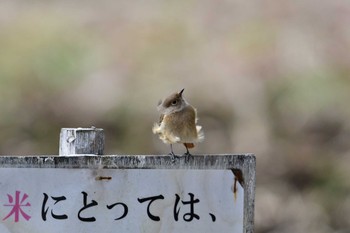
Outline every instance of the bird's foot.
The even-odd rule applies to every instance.
[[[171,157],[171,161],[174,163],[177,157],[178,158],[180,157],[178,156],[177,156],[174,152],[170,152],[169,155]]]
[[[185,156],[185,162],[189,162],[189,160],[192,155],[187,151],[186,154],[185,152],[183,156]]]

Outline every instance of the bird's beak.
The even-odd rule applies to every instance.
[[[162,100],[159,100],[157,106],[160,106],[162,104]]]
[[[182,94],[185,89],[183,88],[179,93],[180,96],[182,96]]]

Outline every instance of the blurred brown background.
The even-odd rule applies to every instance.
[[[170,149],[151,133],[152,123],[158,120],[156,105],[159,99],[183,88],[186,99],[198,109],[200,125],[204,128],[207,140],[195,149],[193,153],[255,153],[257,157],[256,233],[278,232],[339,233],[350,232],[350,104],[350,2],[339,0],[328,1],[322,0],[245,1],[241,0],[168,1],[154,0],[147,1],[109,0],[93,1],[43,0],[1,0],[0,8],[0,155],[57,154],[59,132],[61,127],[88,127],[93,125],[105,129],[106,139],[106,154],[165,154]],[[175,147],[177,153],[182,154],[185,148]]]

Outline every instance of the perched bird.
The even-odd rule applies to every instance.
[[[191,155],[188,149],[194,147],[194,143],[203,141],[204,137],[203,131],[201,126],[196,125],[197,121],[197,113],[196,109],[187,102],[183,97],[184,88],[180,92],[172,94],[163,101],[160,101],[157,108],[160,113],[160,119],[159,123],[155,123],[152,130],[154,134],[158,134],[160,139],[165,143],[170,145],[171,150],[170,155],[174,162],[176,156],[173,151],[172,144],[177,143],[182,143],[186,147],[186,151],[185,155],[187,161]]]

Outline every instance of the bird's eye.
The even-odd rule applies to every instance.
[[[179,101],[175,100],[171,102],[172,105],[176,105],[178,102]]]

